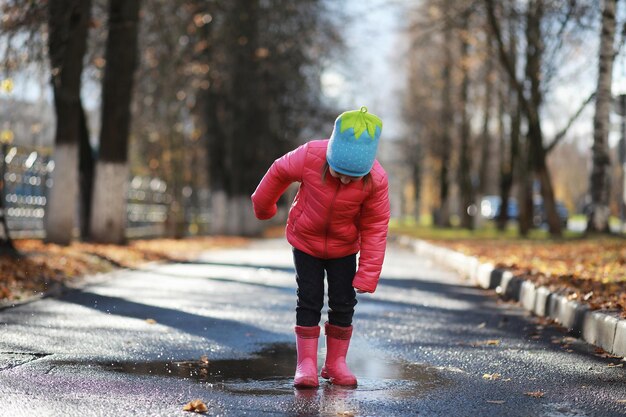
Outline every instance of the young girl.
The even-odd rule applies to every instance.
[[[386,173],[375,158],[382,127],[381,120],[362,106],[360,110],[345,112],[337,118],[330,139],[311,141],[286,154],[273,163],[251,197],[256,217],[263,220],[273,217],[277,211],[277,201],[291,183],[299,182],[300,186],[289,213],[286,229],[287,240],[293,247],[297,286],[296,326],[297,364],[294,382],[295,387],[318,387],[317,352],[320,330],[319,323],[324,302],[324,272],[328,283],[328,322],[324,324],[328,353],[320,375],[336,385],[356,386],[357,380],[347,366],[345,361],[352,332],[352,319],[357,302],[355,290],[360,293],[373,293],[376,289],[384,258],[389,217],[388,181]],[[360,254],[357,267],[357,254],[360,250]]]

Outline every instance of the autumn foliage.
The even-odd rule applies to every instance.
[[[480,258],[480,262],[489,262],[500,268],[510,270],[516,275],[565,295],[570,299],[589,304],[592,309],[606,309],[626,312],[626,242],[619,238],[604,238],[568,241],[498,240],[480,240],[438,241],[434,243]]]

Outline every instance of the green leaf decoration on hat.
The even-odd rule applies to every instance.
[[[359,110],[344,112],[340,117],[341,122],[340,129],[340,133],[342,133],[349,128],[353,128],[356,139],[359,139],[362,134],[367,130],[370,138],[374,139],[377,125],[382,132],[382,120],[375,115],[367,113],[367,108],[364,106]]]

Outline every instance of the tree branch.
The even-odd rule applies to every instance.
[[[546,154],[553,150],[556,146],[564,137],[567,133],[571,127],[581,114],[584,110],[588,104],[594,100],[596,96],[595,90],[581,105],[574,115],[570,118],[568,122],[562,130],[557,133],[551,142],[546,148]]]
[[[530,109],[530,104],[524,93],[524,88],[522,83],[517,78],[516,71],[512,59],[506,50],[502,36],[501,29],[495,14],[494,5],[494,0],[485,0],[489,24],[498,46],[498,50],[500,61],[509,77],[510,81],[517,93],[521,104],[526,115],[531,114]]]

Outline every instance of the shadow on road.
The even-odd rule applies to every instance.
[[[162,325],[196,336],[217,341],[221,344],[237,349],[241,349],[241,344],[242,335],[263,335],[263,339],[281,340],[283,336],[255,326],[250,325],[240,321],[219,318],[194,314],[181,310],[135,302],[122,298],[103,295],[81,290],[72,290],[60,299],[64,301],[94,309],[103,313],[144,320],[151,319]]]

